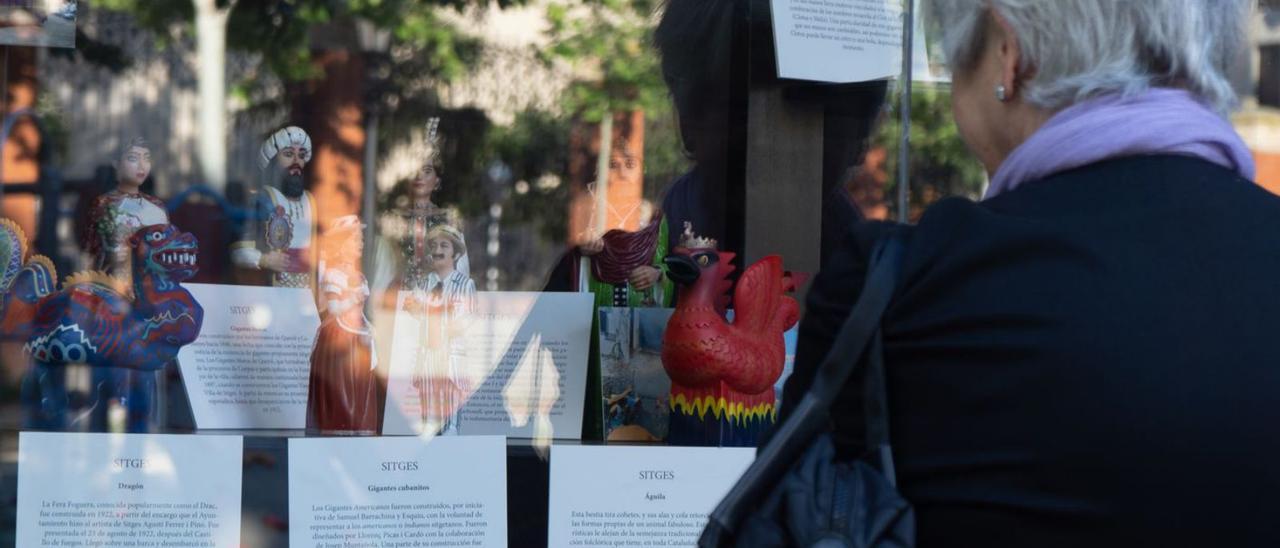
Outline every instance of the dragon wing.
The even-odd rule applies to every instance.
[[[56,280],[56,273],[52,261],[41,255],[30,257],[25,266],[13,278],[12,286],[0,296],[0,341],[22,341],[29,335],[37,303],[44,297],[53,293]]]
[[[734,291],[734,304],[735,314],[733,323],[736,328],[743,329],[750,333],[762,332],[768,328],[783,298],[784,287],[782,261],[778,255],[769,255],[748,267],[738,281]]]
[[[24,232],[19,225],[10,219],[0,218],[0,291],[6,291],[11,285],[21,269],[26,255],[27,240]]]

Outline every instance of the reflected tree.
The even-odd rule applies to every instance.
[[[143,27],[157,32],[157,47],[171,47],[194,35],[200,61],[199,85],[203,104],[224,104],[227,91],[248,103],[247,116],[284,111],[299,92],[297,83],[324,78],[324,68],[312,46],[312,31],[325,26],[350,29],[357,19],[391,31],[392,42],[388,60],[376,69],[386,77],[377,81],[376,97],[396,110],[398,120],[416,120],[415,112],[439,110],[434,88],[441,81],[462,75],[479,50],[480,42],[459,32],[440,17],[438,10],[490,6],[486,0],[282,0],[246,1],[228,0],[192,0],[185,2],[157,2],[150,0],[99,0],[95,7],[128,13]],[[202,115],[201,163],[206,181],[219,188],[226,177],[216,166],[226,166],[226,112],[206,108]],[[245,80],[225,85],[223,56],[228,49],[260,55],[263,70],[253,72]],[[393,140],[405,137],[411,128],[393,123],[381,126],[381,138]],[[499,8],[520,4],[524,0],[497,0]],[[284,82],[285,93],[279,93],[279,82]],[[107,60],[121,63],[107,55]]]
[[[596,130],[600,137],[578,137],[582,141],[599,143],[614,122],[627,124],[643,120],[643,197],[655,203],[668,182],[688,168],[689,163],[683,152],[673,112],[661,74],[657,52],[653,47],[653,31],[660,5],[659,0],[583,0],[576,2],[552,2],[547,9],[549,43],[540,54],[545,63],[567,65],[575,76],[564,95],[561,106],[566,115],[570,131]],[[591,166],[571,165],[567,162],[583,162],[585,158],[566,159],[565,173],[579,185],[590,179],[599,180],[601,162]],[[636,130],[626,127],[613,129],[613,136],[624,136]],[[564,189],[561,199],[569,199],[573,189]]]
[[[584,0],[572,3],[557,2],[550,5],[548,11],[550,44],[541,54],[547,63],[562,62],[570,64],[578,75],[565,97],[563,107],[566,112],[589,122],[599,122],[607,112],[643,111],[645,116],[645,197],[654,201],[666,183],[687,169],[690,164],[683,151],[673,110],[660,69],[660,60],[653,46],[653,31],[661,4],[660,0]]]
[[[951,96],[948,90],[933,87],[913,91],[911,102],[911,131],[908,179],[910,183],[910,218],[914,221],[933,202],[949,196],[979,197],[986,180],[984,170],[965,145],[953,120],[951,108]],[[875,146],[886,150],[884,167],[888,182],[884,196],[897,196],[896,186],[901,128],[899,124],[885,122],[875,138]]]

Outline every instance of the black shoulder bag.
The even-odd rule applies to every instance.
[[[869,548],[912,547],[915,543],[914,513],[908,502],[896,491],[889,434],[879,322],[895,290],[904,245],[900,231],[893,231],[878,241],[871,255],[863,292],[840,330],[803,398],[713,513],[698,543],[701,548],[737,547],[742,548],[762,547]],[[861,363],[866,382],[866,424],[867,446],[878,462],[838,461],[829,428],[829,407]]]

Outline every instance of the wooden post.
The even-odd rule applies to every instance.
[[[738,5],[746,10],[747,43],[738,42],[748,57],[744,165],[744,190],[742,206],[744,267],[770,254],[782,255],[785,270],[816,275],[821,259],[823,197],[824,107],[821,101],[790,99],[784,92],[784,82],[778,81],[769,3],[764,0],[751,0]],[[795,294],[803,304],[803,287]]]
[[[744,266],[771,254],[782,254],[786,270],[815,274],[819,266],[822,225],[823,106],[786,101],[777,85],[750,90],[748,112],[745,193]]]

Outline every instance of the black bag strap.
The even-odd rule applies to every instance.
[[[895,292],[904,246],[902,231],[894,229],[876,242],[868,262],[868,273],[861,295],[835,337],[833,345],[816,372],[813,382],[789,417],[783,422],[752,464],[711,514],[698,546],[709,548],[721,545],[719,540],[731,537],[744,516],[785,473],[807,448],[810,442],[828,423],[830,406],[856,369],[861,357],[871,348],[874,362],[879,359],[879,323]],[[881,405],[877,408],[878,418],[868,415],[868,436],[874,431],[884,433],[883,443],[877,442],[883,453],[887,451],[887,418]],[[883,368],[879,376],[880,403],[883,403]],[[892,482],[892,467],[881,469]],[[877,386],[877,381],[869,378],[869,386]]]
[[[896,475],[892,455],[889,430],[889,413],[881,331],[877,330],[874,334],[864,360],[866,364],[865,385],[863,394],[865,437],[867,448],[875,459],[874,463],[891,485],[896,487]]]

